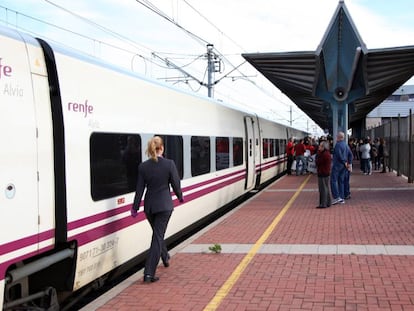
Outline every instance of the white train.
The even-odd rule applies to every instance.
[[[5,310],[34,305],[49,310],[57,310],[65,296],[96,280],[102,280],[113,270],[144,254],[149,247],[151,231],[141,207],[138,218],[130,217],[130,209],[133,199],[137,164],[143,160],[147,140],[155,134],[162,135],[165,141],[167,157],[174,159],[181,174],[185,203],[176,206],[165,237],[172,237],[226,205],[284,172],[286,164],[285,146],[288,136],[304,137],[304,133],[194,94],[187,93],[59,47],[52,46],[44,41],[8,28],[0,28],[0,185],[2,189],[0,199],[0,306]]]

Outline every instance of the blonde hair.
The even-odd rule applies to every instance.
[[[148,142],[147,146],[146,155],[154,161],[157,162],[158,160],[158,153],[163,147],[164,146],[162,138],[159,136],[153,136]]]

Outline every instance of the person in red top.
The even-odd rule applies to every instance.
[[[304,154],[306,150],[305,148],[304,141],[302,138],[299,143],[295,145],[295,149],[296,165],[296,174],[298,177],[299,173],[301,176],[306,169],[306,162]],[[300,161],[301,163],[303,165],[300,165]]]
[[[294,154],[295,152],[294,147],[295,145],[293,137],[290,137],[286,146],[287,160],[287,174],[290,175],[291,175],[291,169],[294,159]]]
[[[315,154],[317,150],[314,149],[314,146],[311,141],[308,141],[307,145],[306,143],[305,146],[306,150],[309,150],[310,154],[310,155],[314,155]]]
[[[319,200],[319,204],[316,208],[328,208],[331,204],[331,199],[329,187],[329,181],[331,170],[331,157],[329,143],[328,141],[320,141],[318,152],[316,156],[316,163],[318,178]]]

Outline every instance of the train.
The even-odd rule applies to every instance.
[[[145,160],[145,145],[154,134],[163,137],[165,145],[165,156],[175,161],[181,180],[185,201],[180,205],[174,196],[174,210],[166,234],[167,239],[177,236],[196,223],[286,172],[286,159],[285,147],[288,137],[303,137],[308,133],[260,117],[256,114],[216,100],[183,90],[112,65],[107,62],[6,26],[0,26],[0,154],[0,184],[2,188],[0,199],[0,305],[3,310],[25,309],[48,310],[59,310],[65,298],[96,282],[103,282],[110,273],[146,253],[149,247],[152,233],[141,206],[135,219],[129,215],[134,197],[138,164]]]

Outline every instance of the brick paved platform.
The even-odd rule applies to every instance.
[[[351,199],[326,209],[315,209],[318,202],[317,176],[285,176],[187,242],[171,250],[171,265],[168,269],[160,266],[157,271],[160,281],[152,284],[143,284],[141,271],[83,309],[86,310],[253,310],[414,310],[414,185],[392,173],[375,172],[370,177],[354,172],[351,178]],[[217,243],[223,247],[220,254],[211,253],[207,248]],[[301,184],[304,188],[293,198]]]

